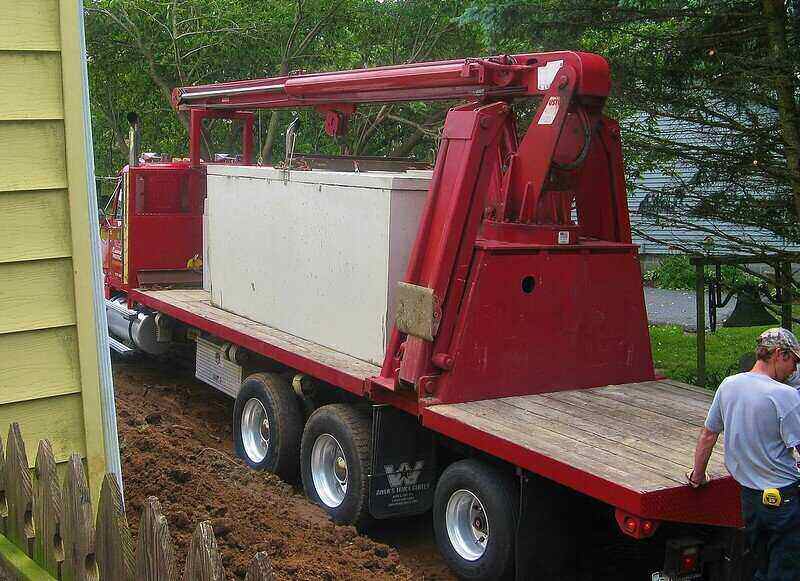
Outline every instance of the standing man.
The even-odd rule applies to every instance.
[[[800,581],[800,498],[798,494],[800,474],[792,452],[800,443],[800,391],[781,382],[795,372],[800,356],[800,344],[794,334],[784,328],[771,328],[760,335],[756,352],[757,359],[751,371],[727,377],[717,390],[695,450],[693,470],[686,475],[689,484],[696,489],[707,482],[706,467],[719,434],[724,431],[725,463],[727,470],[742,487],[741,499],[746,538],[757,560],[757,571],[752,581]]]

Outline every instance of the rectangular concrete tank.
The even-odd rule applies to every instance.
[[[205,251],[213,304],[227,310],[377,365],[381,364],[393,320],[396,283],[403,278],[427,195],[430,172],[389,173],[383,172],[284,171],[269,167],[212,165],[208,166]]]

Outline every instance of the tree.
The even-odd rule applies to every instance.
[[[90,85],[98,171],[111,176],[127,158],[127,111],[138,111],[143,122],[143,147],[172,155],[186,154],[187,118],[171,110],[170,93],[174,87],[247,78],[283,76],[299,70],[315,71],[334,70],[479,54],[482,50],[474,27],[460,27],[453,21],[466,7],[462,0],[410,0],[405,2],[370,0],[272,0],[249,4],[236,0],[98,0],[87,5],[86,18],[90,71]],[[446,104],[414,104],[406,106],[361,107],[352,118],[350,134],[339,143],[326,138],[314,112],[299,112],[304,121],[297,145],[298,151],[347,152],[358,154],[426,154],[446,111]],[[265,161],[282,154],[280,115],[259,115],[256,144]],[[210,132],[222,145],[230,135],[215,129]],[[213,150],[213,138],[207,146]]]
[[[574,49],[601,53],[611,62],[614,78],[610,110],[622,120],[629,180],[655,169],[673,178],[666,186],[652,191],[641,219],[665,221],[677,227],[705,231],[716,240],[715,249],[744,252],[782,251],[782,246],[754,240],[718,225],[717,221],[765,229],[794,242],[800,241],[800,156],[800,96],[798,92],[800,21],[798,2],[785,3],[780,0],[690,0],[682,2],[646,0],[505,0],[474,2],[461,20],[481,23],[487,43],[502,51],[518,50],[528,40],[539,50]],[[705,252],[708,248],[687,245],[684,250]]]
[[[139,111],[144,122],[143,143],[161,152],[177,155],[185,152],[188,120],[186,115],[172,110],[170,96],[174,87],[272,75],[280,71],[282,62],[288,62],[277,40],[300,32],[306,36],[297,48],[305,51],[320,31],[320,25],[332,21],[329,4],[320,0],[291,2],[273,1],[250,3],[231,0],[174,0],[167,2],[156,0],[99,0],[88,5],[86,21],[90,71],[90,84],[96,134],[100,135],[100,151],[105,151],[110,138],[117,150],[110,160],[99,158],[97,166],[110,173],[127,155],[125,111]],[[341,10],[335,13],[337,19],[345,20],[348,14]],[[318,14],[328,14],[323,20],[314,20]],[[310,55],[291,54],[293,59]],[[313,31],[308,33],[302,30],[301,24]],[[340,1],[334,5],[340,9],[345,2]],[[317,47],[321,55],[327,52]]]

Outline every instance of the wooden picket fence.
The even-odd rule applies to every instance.
[[[6,454],[0,438],[0,570],[0,580],[4,572],[13,579],[30,580],[60,579],[66,581],[173,581],[178,579],[175,550],[158,499],[149,497],[141,515],[137,544],[133,540],[125,514],[118,481],[109,473],[103,480],[95,527],[93,521],[90,494],[82,461],[79,455],[71,454],[62,488],[58,483],[55,460],[50,442],[44,439],[39,442],[34,470],[30,470],[19,426],[15,422],[9,429]],[[211,524],[202,521],[195,529],[185,561],[184,581],[225,581],[226,577]],[[248,569],[246,581],[275,581],[268,554],[259,551],[254,557]]]

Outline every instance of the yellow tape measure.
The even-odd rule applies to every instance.
[[[779,490],[775,488],[764,489],[762,496],[762,503],[767,506],[777,507],[781,505],[782,501],[782,498]]]

